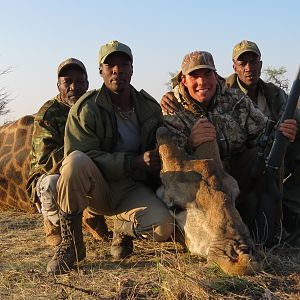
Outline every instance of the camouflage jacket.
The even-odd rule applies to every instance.
[[[71,108],[66,127],[65,140],[65,155],[70,154],[73,150],[78,150],[87,154],[97,166],[108,181],[115,181],[128,176],[144,181],[148,180],[148,176],[143,171],[138,174],[129,173],[130,161],[131,157],[126,152],[114,152],[113,148],[116,144],[118,135],[116,118],[110,97],[104,84],[101,89],[88,92],[80,98],[76,104]],[[156,138],[155,136],[157,127],[162,124],[162,113],[158,102],[143,90],[139,92],[131,86],[131,95],[133,102],[140,129],[140,138],[141,142],[139,152],[143,153],[156,147]]]
[[[190,152],[187,141],[193,126],[200,117],[206,117],[215,126],[217,133],[217,140],[219,147],[221,158],[224,160],[229,157],[242,151],[247,147],[255,146],[260,135],[264,130],[267,119],[259,110],[255,108],[250,98],[236,89],[229,89],[219,81],[217,85],[216,93],[214,97],[207,108],[202,107],[200,103],[191,98],[182,83],[176,86],[173,91],[175,96],[180,104],[180,109],[173,114],[165,115],[165,124],[174,134],[174,138],[179,146]]]
[[[27,193],[33,202],[37,202],[38,200],[36,193],[36,184],[39,177],[43,174],[53,174],[58,173],[63,159],[64,151],[64,134],[66,122],[70,107],[60,100],[59,96],[57,96],[48,101],[43,105],[35,116],[32,140],[32,149],[30,153],[30,168],[29,179],[27,185]]]
[[[275,121],[278,121],[285,107],[288,96],[282,89],[272,83],[266,83],[260,78],[258,82],[258,87],[266,99],[267,105],[271,113],[272,117]],[[237,80],[237,74],[231,74],[226,80],[226,85],[231,88],[240,89]],[[297,121],[298,126],[298,130],[296,140],[300,140],[300,112],[297,107],[294,116]]]

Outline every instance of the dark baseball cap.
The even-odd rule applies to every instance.
[[[60,63],[59,67],[58,65],[58,69],[57,73],[59,78],[60,74],[66,67],[75,66],[79,67],[86,75],[87,77],[87,72],[85,67],[83,63],[79,60],[74,58],[69,58]]]

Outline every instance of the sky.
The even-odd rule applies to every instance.
[[[85,65],[89,75],[90,89],[98,89],[103,84],[98,72],[98,54],[100,46],[112,40],[117,40],[131,47],[134,58],[134,73],[131,82],[136,89],[144,89],[158,101],[168,89],[166,84],[170,79],[170,73],[179,70],[184,54],[196,50],[204,50],[212,53],[218,73],[226,77],[232,73],[232,50],[234,45],[244,39],[256,42],[262,53],[263,68],[270,66],[278,68],[284,66],[287,70],[286,76],[292,84],[300,63],[300,0],[272,1],[266,0],[238,1],[234,0],[220,1],[183,0],[179,1],[159,0],[116,0],[112,1],[72,0],[43,0],[0,0],[1,13],[0,24],[0,71],[11,67],[11,73],[0,76],[0,88],[5,88],[10,94],[12,101],[8,104],[11,112],[4,117],[0,117],[0,123],[14,120],[28,114],[34,114],[48,100],[57,95],[57,67],[61,61],[69,57],[79,58]]]

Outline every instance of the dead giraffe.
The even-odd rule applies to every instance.
[[[177,209],[173,214],[178,228],[182,231],[184,243],[192,254],[206,257],[209,264],[218,265],[226,273],[238,275],[250,275],[261,269],[261,265],[248,229],[244,223],[235,206],[235,200],[239,193],[239,188],[236,180],[225,171],[219,155],[219,149],[216,141],[203,143],[198,147],[193,155],[189,155],[183,149],[179,149],[174,141],[174,135],[166,128],[160,127],[157,131],[157,139],[162,164],[161,177],[164,188],[160,190],[159,196],[171,210]]]
[[[35,206],[30,201],[26,192],[26,187],[29,171],[29,155],[31,147],[31,143],[34,118],[32,115],[27,115],[13,122],[0,127],[0,207],[13,207],[28,212],[36,212],[37,210]]]

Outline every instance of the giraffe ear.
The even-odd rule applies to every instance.
[[[184,154],[183,151],[178,148],[173,140],[173,138],[171,132],[165,127],[160,127],[159,129],[158,127],[156,134],[157,140],[159,147],[159,152],[162,162],[162,172],[173,171],[177,171],[180,169],[180,165],[181,165],[184,158]]]

